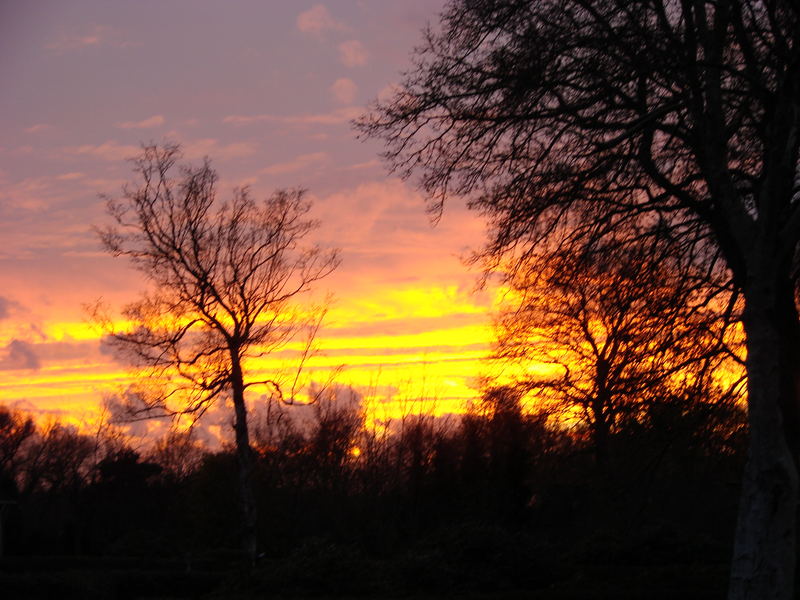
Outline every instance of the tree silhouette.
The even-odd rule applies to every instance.
[[[722,254],[745,301],[742,321],[746,335],[750,438],[731,573],[730,598],[789,598],[793,595],[796,551],[797,460],[800,398],[800,329],[794,295],[795,257],[800,236],[798,157],[800,153],[800,10],[793,0],[679,1],[503,0],[454,0],[443,15],[441,32],[429,32],[398,92],[358,122],[362,132],[386,140],[389,165],[406,175],[418,171],[436,212],[451,193],[463,194],[489,218],[493,235],[483,255],[490,265],[510,253],[522,253],[546,240],[553,229],[570,217],[590,228],[609,231],[644,213],[659,213],[687,244],[710,244]]]
[[[217,176],[207,160],[201,167],[177,166],[180,155],[177,145],[147,146],[134,164],[140,182],[124,188],[122,200],[108,200],[108,211],[116,223],[99,231],[105,249],[114,255],[127,257],[150,281],[153,289],[123,310],[130,327],[118,332],[108,320],[110,346],[146,370],[148,388],[130,396],[140,405],[132,407],[145,416],[189,414],[198,419],[212,405],[229,398],[233,405],[245,552],[252,560],[256,554],[256,507],[252,487],[253,456],[248,433],[246,391],[254,386],[265,386],[280,397],[290,401],[295,392],[276,379],[260,379],[247,375],[253,359],[284,347],[307,327],[315,334],[322,315],[320,310],[301,311],[291,304],[313,284],[331,273],[339,263],[337,252],[301,244],[318,225],[307,217],[311,206],[300,190],[282,190],[260,203],[253,200],[247,189],[236,190],[230,203],[216,201]]]
[[[5,406],[0,406],[0,476],[4,475],[9,476],[16,473],[16,464],[19,460],[21,447],[36,433],[36,427],[31,417]]]
[[[597,463],[604,464],[609,456],[609,437],[620,424],[643,415],[648,404],[666,401],[676,389],[692,388],[696,393],[704,386],[717,384],[709,374],[723,365],[732,353],[725,343],[729,338],[730,320],[725,318],[731,300],[724,285],[710,281],[713,270],[676,251],[674,241],[664,234],[629,240],[607,239],[579,249],[559,244],[553,249],[529,256],[523,268],[515,264],[508,278],[514,292],[497,319],[496,359],[520,365],[523,374],[516,377],[517,385],[526,393],[531,393],[567,418],[579,418],[589,431]],[[728,359],[728,376],[736,387],[735,361]],[[527,368],[534,364],[547,371],[533,376]]]

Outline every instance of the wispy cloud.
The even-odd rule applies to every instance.
[[[3,348],[0,355],[0,370],[37,369],[40,367],[40,361],[34,350],[33,345],[22,340],[14,339]]]
[[[139,121],[129,121],[118,123],[117,127],[124,129],[143,129],[156,127],[165,124],[165,118],[161,115],[155,115]]]
[[[39,213],[64,197],[63,192],[55,187],[52,180],[49,176],[41,176],[37,177],[29,177],[13,183],[0,182],[0,218],[9,219],[13,215],[30,212]],[[8,241],[4,240],[4,251],[8,246]],[[28,232],[29,238],[33,232]]]
[[[357,86],[350,78],[339,78],[329,88],[334,99],[340,104],[350,105],[355,101],[358,90]]]
[[[209,138],[197,139],[199,140],[186,141],[181,143],[182,152],[186,158],[191,159],[201,158],[208,156],[215,159],[228,159],[239,158],[255,154],[259,148],[259,144],[254,142],[236,142],[228,144],[221,144],[218,139]]]
[[[69,181],[81,179],[85,177],[85,174],[81,172],[69,172],[56,176],[56,179],[62,181]]]
[[[339,44],[338,49],[341,62],[348,67],[366,66],[368,59],[368,54],[366,49],[360,41],[356,40],[349,40]]]
[[[297,29],[303,33],[316,35],[320,35],[327,31],[348,31],[349,28],[341,21],[334,18],[330,13],[326,6],[322,4],[316,4],[298,15],[296,22]]]
[[[107,25],[95,25],[90,28],[80,33],[66,34],[51,42],[45,46],[48,50],[60,53],[85,48],[107,46],[122,48],[134,45],[133,43],[123,40],[121,34],[115,29]]]
[[[66,147],[65,151],[70,154],[85,155],[109,161],[120,161],[128,159],[137,155],[141,151],[140,147],[132,145],[120,144],[115,141],[108,141],[101,144],[95,145],[88,144],[77,146]]]
[[[381,166],[381,162],[377,159],[373,159],[373,160],[357,163],[345,168],[344,170],[352,171],[356,171],[366,169],[376,168]]]
[[[317,165],[328,160],[329,156],[324,152],[318,152],[298,156],[290,161],[274,164],[262,169],[262,173],[271,175],[288,173],[309,168],[313,165]]]
[[[7,298],[0,296],[0,320],[6,319],[10,317],[11,308],[14,303]]]
[[[223,123],[235,125],[248,125],[261,122],[264,123],[274,123],[292,125],[336,125],[345,124],[358,116],[363,112],[363,108],[356,106],[343,107],[328,113],[323,113],[283,116],[271,114],[245,115],[231,115],[227,116],[223,119]]]
[[[47,124],[43,123],[37,123],[25,129],[25,133],[39,133],[47,130],[51,128],[51,126]]]

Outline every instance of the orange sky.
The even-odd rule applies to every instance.
[[[462,210],[451,213],[436,227],[430,226],[422,198],[401,181],[386,178],[315,199],[315,216],[320,219],[319,242],[341,246],[344,260],[338,271],[320,284],[318,297],[330,290],[334,296],[318,341],[320,350],[307,371],[308,380],[326,381],[332,369],[342,368],[335,381],[352,386],[371,401],[392,405],[398,400],[421,396],[430,400],[429,408],[438,414],[462,411],[465,401],[476,396],[477,379],[486,369],[484,361],[492,334],[488,314],[493,292],[474,290],[476,274],[465,268],[458,255],[484,234],[481,221]],[[0,344],[5,350],[0,377],[0,401],[36,412],[58,415],[72,421],[92,420],[102,399],[119,392],[131,379],[129,370],[100,349],[101,331],[91,323],[83,305],[100,298],[114,309],[133,299],[145,284],[125,262],[91,252],[89,258],[73,257],[88,269],[68,266],[66,273],[48,273],[47,285],[38,284],[40,272],[24,272],[26,260],[18,260],[16,276],[28,285],[6,290]],[[290,366],[285,353],[252,365],[254,376]],[[359,216],[348,223],[336,218],[335,213]]]
[[[321,225],[313,242],[341,249],[342,265],[318,286],[317,299],[331,291],[335,298],[319,338],[321,352],[310,365],[309,380],[324,381],[338,368],[337,380],[367,398],[374,415],[380,405],[397,412],[405,399],[426,398],[425,409],[438,413],[457,412],[478,395],[476,384],[489,369],[485,360],[492,336],[490,311],[497,301],[497,290],[473,291],[478,274],[465,268],[461,258],[484,243],[484,222],[456,200],[446,206],[442,220],[433,228],[415,183],[401,181],[383,169],[379,144],[357,140],[349,121],[396,86],[426,23],[436,24],[443,0],[291,2],[180,0],[172,2],[106,0],[0,3],[0,80],[10,82],[0,95],[0,347],[0,401],[42,416],[52,415],[75,422],[93,419],[103,399],[119,393],[131,381],[128,369],[100,348],[100,332],[89,323],[85,306],[101,299],[116,311],[137,297],[146,284],[127,264],[102,253],[92,226],[107,222],[100,194],[116,195],[133,174],[126,159],[138,154],[141,143],[179,141],[187,161],[196,163],[208,156],[221,176],[218,191],[223,200],[235,186],[249,185],[256,198],[283,187],[305,187]],[[285,354],[253,365],[260,375],[285,366]],[[221,429],[226,421],[219,416],[212,425]]]
[[[186,161],[196,163],[208,156],[220,175],[219,196],[224,201],[235,186],[249,185],[255,198],[282,187],[305,187],[321,226],[312,241],[341,249],[342,266],[316,288],[317,300],[332,292],[334,299],[318,339],[320,351],[307,368],[305,382],[327,381],[335,371],[337,384],[351,387],[366,401],[371,418],[383,418],[407,409],[408,400],[423,398],[414,408],[440,414],[459,412],[479,395],[479,380],[491,370],[486,360],[492,338],[491,311],[498,301],[497,289],[474,290],[479,273],[466,267],[462,259],[484,243],[484,222],[455,199],[434,228],[414,182],[402,181],[383,168],[378,143],[358,141],[349,122],[396,85],[426,22],[436,23],[441,0],[298,2],[183,0],[158,5],[158,20],[138,3],[109,0],[79,0],[69,3],[21,3],[0,7],[0,78],[15,82],[0,95],[0,353],[0,403],[77,423],[95,420],[103,400],[119,395],[132,381],[130,370],[101,348],[101,332],[89,322],[86,306],[101,300],[114,312],[136,299],[146,283],[128,264],[102,253],[92,227],[107,222],[102,194],[115,196],[133,176],[127,159],[138,154],[141,143],[179,141]],[[285,352],[249,365],[259,378],[292,367]],[[225,430],[225,410],[207,420],[207,429]],[[256,389],[249,399],[256,405],[261,400]]]
[[[336,380],[381,401],[419,396],[436,399],[435,412],[459,411],[475,392],[491,336],[489,313],[492,291],[472,293],[477,275],[466,268],[460,258],[483,243],[483,223],[460,204],[449,205],[440,224],[433,228],[425,211],[425,201],[412,184],[388,175],[378,159],[379,145],[357,141],[349,121],[397,83],[426,22],[436,22],[441,0],[380,3],[351,0],[324,3],[187,0],[157,5],[158,18],[139,4],[102,0],[79,0],[73,3],[18,3],[0,8],[0,77],[11,84],[0,97],[0,299],[0,401],[42,415],[54,415],[74,421],[92,418],[103,398],[116,393],[130,380],[127,369],[101,350],[99,332],[89,324],[84,306],[101,299],[114,310],[135,299],[145,283],[128,265],[103,254],[91,227],[105,221],[102,194],[115,195],[132,176],[126,158],[136,155],[142,142],[180,141],[187,160],[196,162],[208,155],[222,177],[218,188],[223,199],[235,185],[250,185],[256,197],[286,186],[307,188],[321,226],[314,242],[341,248],[343,262],[338,271],[319,286],[319,298],[329,291],[336,297],[319,340],[322,352],[312,365],[311,377],[324,381],[330,369],[344,365]],[[266,361],[258,369],[277,369],[277,363]]]

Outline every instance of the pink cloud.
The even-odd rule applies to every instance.
[[[325,5],[321,4],[316,4],[309,9],[299,14],[296,21],[297,29],[303,33],[309,34],[320,35],[327,31],[347,31],[348,29],[346,25],[332,16]]]
[[[196,140],[182,142],[181,146],[184,156],[188,159],[202,158],[208,156],[214,159],[228,159],[239,158],[255,154],[259,148],[259,144],[252,142],[238,142],[227,144],[221,144],[218,140],[211,138],[205,138]]]
[[[365,66],[368,60],[368,54],[366,49],[360,41],[356,40],[348,40],[338,45],[340,59],[343,64],[348,67]]]
[[[141,150],[139,146],[120,144],[111,140],[98,145],[93,145],[89,144],[69,147],[65,148],[66,152],[72,154],[93,156],[94,157],[109,161],[122,161],[138,155]]]
[[[358,89],[357,85],[350,78],[339,78],[329,88],[331,93],[336,101],[341,104],[352,104],[355,100],[357,95]]]
[[[373,160],[357,163],[345,168],[344,170],[355,171],[366,169],[376,168],[381,166],[381,162],[377,159],[373,159]]]
[[[231,115],[227,116],[223,119],[223,123],[235,125],[248,125],[261,122],[266,123],[274,123],[292,125],[336,125],[345,124],[358,116],[363,112],[363,108],[354,106],[340,108],[328,113],[282,116],[270,114],[248,115]]]
[[[308,168],[326,161],[329,157],[327,153],[323,152],[317,152],[298,156],[292,160],[287,162],[277,163],[263,169],[262,173],[271,175],[289,173]]]
[[[51,127],[49,124],[39,123],[25,129],[25,133],[38,133],[50,129]]]
[[[46,49],[60,53],[89,47],[110,46],[121,48],[132,46],[132,43],[121,39],[120,33],[112,27],[105,25],[94,25],[88,30],[78,34],[66,34],[46,45]]]
[[[141,129],[150,128],[162,125],[166,122],[162,115],[154,115],[154,116],[138,121],[128,121],[117,124],[117,127],[124,129]]]

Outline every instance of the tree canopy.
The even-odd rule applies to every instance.
[[[207,160],[200,167],[178,166],[178,146],[147,146],[134,164],[140,181],[124,188],[122,200],[108,200],[108,210],[115,224],[99,230],[104,247],[115,256],[127,257],[152,283],[152,289],[123,310],[129,326],[119,331],[108,321],[110,346],[146,370],[146,389],[131,395],[136,410],[148,416],[190,414],[199,417],[212,405],[228,398],[233,405],[243,513],[245,550],[254,560],[256,508],[251,485],[252,460],[247,418],[246,391],[253,386],[265,386],[282,399],[290,400],[296,391],[294,383],[286,396],[280,379],[252,377],[252,360],[283,348],[304,329],[315,335],[323,313],[318,310],[297,307],[296,300],[339,265],[338,252],[303,243],[318,224],[308,216],[311,206],[301,190],[280,190],[261,203],[255,201],[247,189],[235,189],[231,202],[218,202],[216,195],[217,175]],[[307,355],[307,351],[299,353],[301,362]]]
[[[685,248],[703,247],[720,254],[745,302],[742,321],[746,335],[750,441],[731,576],[730,598],[791,598],[794,586],[798,484],[797,457],[800,446],[800,328],[795,301],[795,258],[800,237],[800,7],[791,0],[682,1],[678,0],[607,1],[577,0],[453,0],[443,14],[440,29],[428,31],[395,95],[378,104],[356,124],[365,134],[385,140],[388,165],[407,176],[418,175],[436,213],[451,194],[461,194],[490,221],[491,237],[482,255],[490,269],[508,257],[523,257],[548,241],[552,232],[565,224],[574,225],[576,240],[624,230],[629,222],[649,215],[653,224],[666,222]]]

